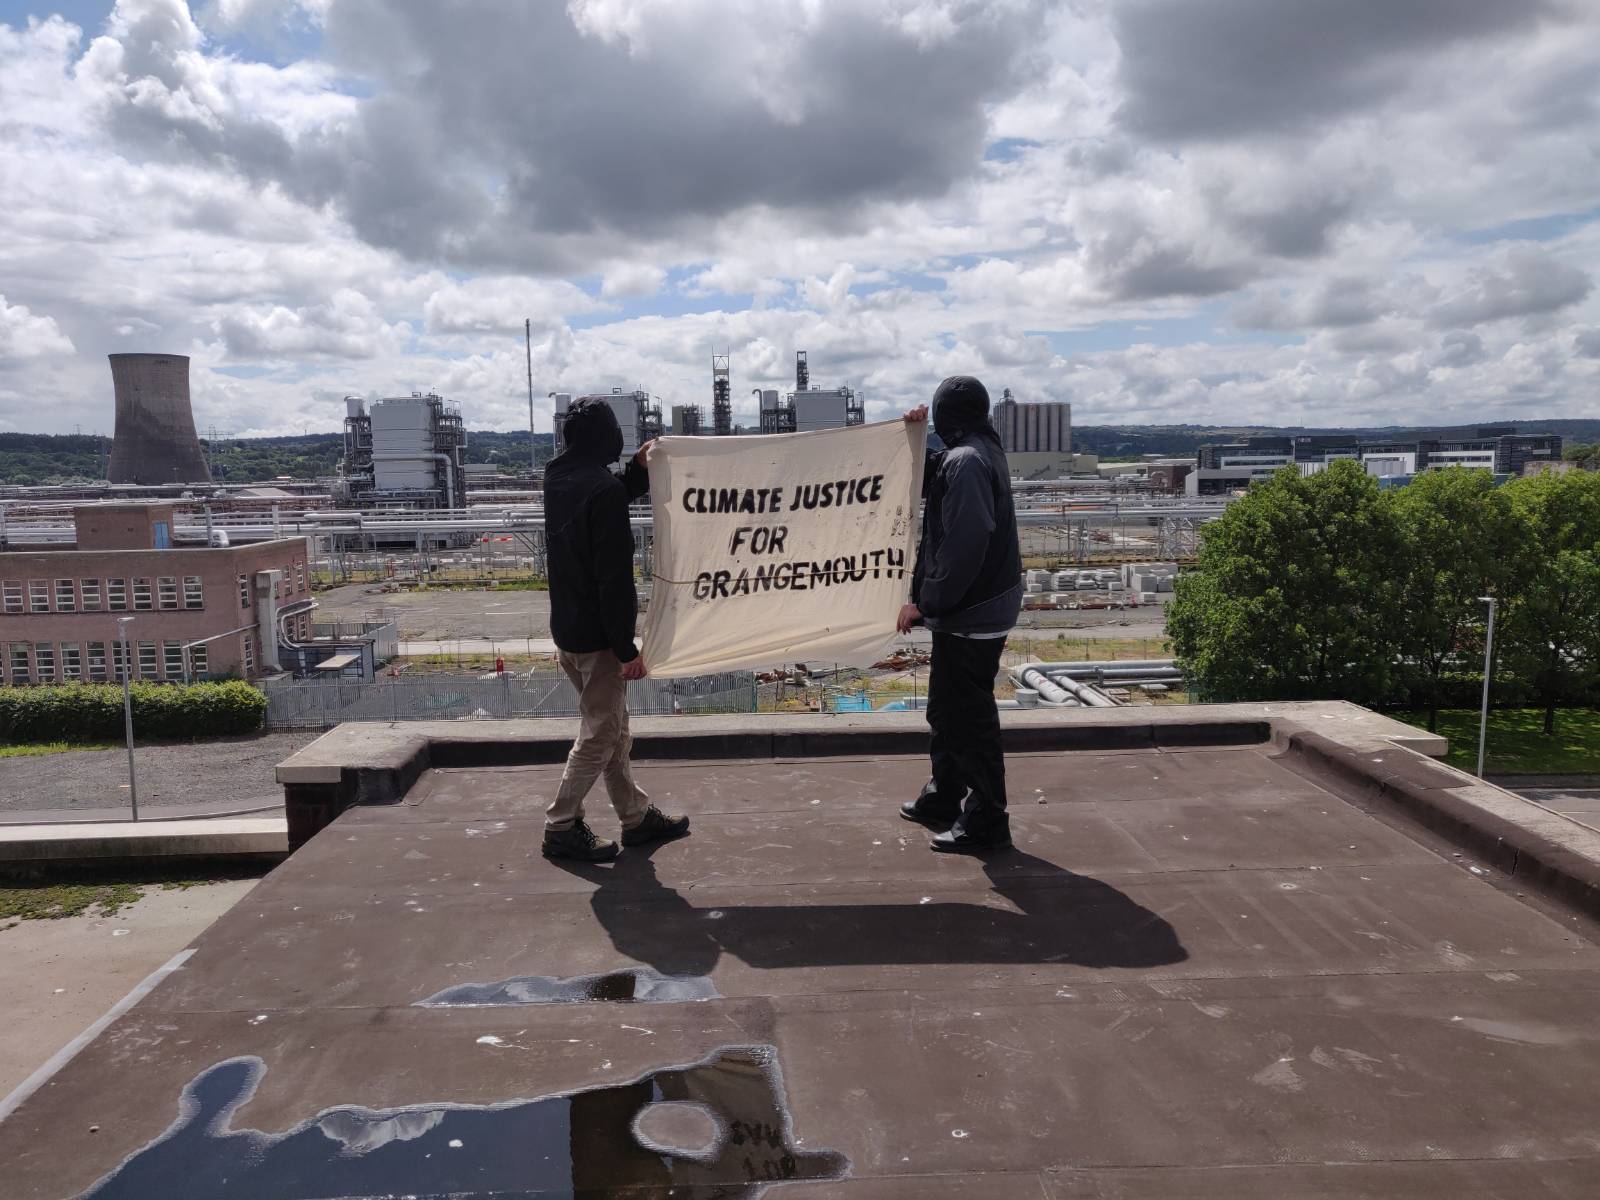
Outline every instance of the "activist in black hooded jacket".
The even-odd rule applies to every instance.
[[[623,438],[615,414],[605,399],[582,397],[570,407],[562,429],[566,448],[548,464],[543,480],[549,568],[552,636],[559,648],[573,654],[610,649],[624,664],[639,655],[634,643],[637,600],[633,571],[633,542],[628,505],[648,491],[647,469],[631,459],[620,477],[609,468],[622,454]]]
[[[921,542],[913,578],[912,596],[930,630],[950,633],[987,634],[1009,631],[1015,624],[1022,597],[1020,549],[1006,456],[989,418],[989,397],[980,380],[957,375],[942,382],[932,400],[932,423],[946,450],[930,454],[924,476],[925,511]]]

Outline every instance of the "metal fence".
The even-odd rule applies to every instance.
[[[465,720],[576,716],[578,695],[569,680],[558,671],[527,674],[478,677],[455,675],[418,675],[363,682],[330,680],[268,682],[263,686],[268,700],[267,728],[324,728],[348,721]],[[760,692],[753,672],[734,672],[677,680],[642,679],[629,684],[629,711],[635,715],[704,712],[747,713],[757,711]]]

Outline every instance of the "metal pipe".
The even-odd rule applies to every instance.
[[[1480,734],[1477,761],[1477,776],[1483,779],[1484,769],[1487,723],[1492,673],[1493,638],[1497,603],[1496,598],[1487,596],[1479,598],[1488,605],[1488,613],[1481,711],[1480,716]]]
[[[135,823],[138,819],[138,808],[131,705],[131,684],[130,679],[132,667],[131,646],[127,636],[127,627],[135,618],[130,616],[118,618],[118,634],[123,648],[122,663],[125,729],[128,763],[131,810],[131,818]]]

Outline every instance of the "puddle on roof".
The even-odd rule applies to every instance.
[[[633,967],[609,973],[566,978],[534,976],[523,976],[492,983],[454,985],[418,1002],[416,1006],[433,1008],[490,1007],[606,1001],[628,1003],[670,1003],[714,999],[720,996],[710,979],[702,976],[668,976],[648,967]]]
[[[675,1195],[713,1195],[731,1200],[753,1200],[775,1181],[840,1178],[849,1164],[839,1153],[796,1149],[774,1050],[771,1046],[724,1046],[700,1063],[657,1070],[633,1082],[496,1105],[423,1104],[384,1110],[341,1105],[279,1134],[232,1128],[233,1116],[253,1095],[267,1068],[258,1057],[230,1058],[204,1071],[183,1089],[174,1125],[85,1193],[83,1200],[344,1200],[401,1196],[456,1200],[509,1200],[570,1197],[646,1200]]]

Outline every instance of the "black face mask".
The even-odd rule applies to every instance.
[[[942,381],[934,395],[931,406],[931,413],[934,430],[942,441],[949,445],[957,444],[970,433],[988,426],[989,398],[986,389],[977,379],[967,376],[954,376]]]
[[[570,451],[579,456],[607,463],[613,462],[620,458],[624,447],[623,435],[611,406],[603,400],[580,400],[570,407],[563,426],[563,440]]]

